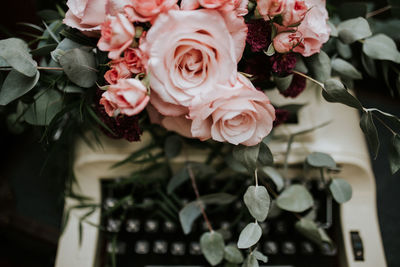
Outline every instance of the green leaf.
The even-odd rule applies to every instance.
[[[83,88],[70,84],[60,88],[61,87],[57,87],[63,92],[68,93],[80,93],[78,94],[84,93],[84,92]]]
[[[309,154],[306,159],[307,164],[313,167],[318,168],[336,168],[336,164],[334,160],[330,155],[323,153],[318,152],[314,152],[314,153]]]
[[[344,44],[350,44],[358,40],[360,40],[368,37],[372,35],[372,33],[367,20],[361,17],[360,17],[352,19],[341,22],[338,26],[339,38]]]
[[[10,38],[8,39],[0,40],[0,57],[4,59],[9,65],[19,72],[29,77],[33,77],[37,75],[37,63],[32,58],[31,54],[29,53],[29,49],[27,45],[23,40],[15,38]]]
[[[224,249],[225,247],[224,240],[221,234],[217,232],[212,232],[208,233],[205,233],[201,236],[200,241],[200,246],[203,254],[207,261],[213,266],[217,265],[223,260],[224,256]]]
[[[295,184],[286,188],[278,197],[276,201],[278,207],[284,210],[295,212],[302,212],[312,207],[314,203],[312,196],[304,186]]]
[[[271,43],[268,47],[267,51],[263,52],[268,56],[271,56],[275,54],[275,50],[272,41]]]
[[[352,56],[352,51],[350,46],[341,42],[338,38],[336,41],[336,47],[339,54],[342,58],[346,59],[350,59]]]
[[[362,110],[363,108],[360,102],[352,95],[351,95],[341,82],[335,79],[330,79],[325,82],[324,87],[322,94],[326,101],[331,102],[338,102],[357,109]]]
[[[295,69],[295,70],[300,72],[306,74],[308,73],[308,69],[304,61],[302,56],[298,55],[297,58]]]
[[[373,59],[367,56],[363,53],[361,55],[361,61],[364,68],[368,75],[374,78],[377,78],[377,71],[375,63]]]
[[[183,144],[182,138],[180,136],[176,135],[171,135],[166,138],[164,145],[164,150],[167,157],[168,158],[170,159],[175,157],[180,154]]]
[[[207,204],[217,204],[224,205],[232,203],[236,198],[236,196],[226,193],[212,193],[214,194],[205,195],[201,196],[200,199],[202,203]]]
[[[379,150],[380,144],[378,133],[372,117],[372,112],[369,111],[362,114],[360,122],[360,126],[365,135],[367,139],[367,141],[370,147],[375,159],[376,159]]]
[[[335,58],[337,59],[332,60],[332,67],[340,76],[356,80],[361,79],[362,79],[362,75],[353,65],[346,61],[339,58]]]
[[[389,161],[391,169],[392,174],[393,174],[397,173],[400,169],[400,135],[398,134],[397,134],[393,136],[391,145],[389,149]]]
[[[279,91],[282,92],[289,88],[290,85],[293,79],[293,74],[290,74],[290,75],[283,77],[274,76],[273,78]]]
[[[56,48],[57,45],[55,44],[47,44],[31,51],[31,54],[34,56],[46,56],[52,51]]]
[[[233,156],[237,161],[241,162],[244,166],[250,170],[255,170],[257,167],[257,163],[259,155],[260,146],[259,145],[253,146],[247,146],[239,145],[234,147],[233,152]]]
[[[382,116],[393,124],[396,128],[400,129],[400,119],[397,117],[389,113],[387,113],[375,108],[371,108],[367,110],[370,111],[374,113],[379,114],[381,116]]]
[[[51,55],[52,59],[56,62],[59,62],[59,58],[63,55],[64,55],[66,51],[77,48],[82,48],[88,52],[91,50],[84,49],[81,44],[78,43],[73,41],[68,38],[64,38],[51,53]]]
[[[240,162],[235,159],[232,154],[228,154],[224,159],[226,164],[234,171],[240,173],[248,173],[248,171],[246,167]]]
[[[232,245],[229,245],[225,247],[224,252],[224,257],[227,261],[232,263],[239,264],[243,262],[243,256],[241,252],[236,246]]]
[[[249,254],[244,263],[242,267],[259,267],[259,265],[258,261],[256,257],[252,252],[251,254]]]
[[[24,95],[34,88],[38,81],[40,76],[40,72],[36,71],[36,75],[34,77],[30,77],[26,76],[15,70],[12,70],[7,76],[4,82],[0,92],[0,105],[6,105],[18,98]]]
[[[189,234],[192,228],[192,226],[194,222],[201,214],[201,210],[200,205],[203,205],[199,202],[195,201],[191,202],[184,206],[184,207],[179,213],[179,217],[180,221],[183,231],[185,234]]]
[[[400,63],[400,54],[397,48],[395,42],[391,38],[386,35],[382,34],[377,34],[372,37],[365,40],[362,48],[364,53],[371,58],[379,60],[388,60],[396,63]]]
[[[331,30],[330,35],[332,37],[338,37],[338,31],[336,27],[332,21],[330,19],[327,23]]]
[[[59,59],[59,64],[63,67],[64,71],[70,80],[76,84],[81,87],[87,88],[92,87],[95,83],[97,79],[97,73],[95,59],[94,55],[91,53],[78,48],[77,48],[66,51]]]
[[[246,249],[256,244],[260,239],[262,234],[262,230],[258,223],[250,223],[241,231],[237,245],[239,249]]]
[[[305,58],[305,61],[308,68],[312,77],[321,82],[325,82],[327,80],[331,77],[331,62],[329,57],[324,51],[320,51],[320,53],[312,55],[312,56]]]
[[[185,166],[179,170],[171,179],[168,183],[167,188],[167,193],[170,194],[177,188],[190,178],[187,168],[187,166]]]
[[[257,260],[261,261],[265,263],[269,262],[268,261],[268,257],[261,253],[260,251],[256,250],[254,251],[253,252],[253,253]]]
[[[277,188],[277,191],[281,191],[283,189],[284,183],[283,177],[281,175],[275,168],[268,166],[267,166],[259,169],[259,172],[264,175],[265,175],[271,179],[273,181]]]
[[[62,95],[57,91],[48,89],[44,90],[38,92],[34,97],[35,103],[31,104],[24,115],[24,120],[29,123],[35,125],[42,125],[40,126],[48,125],[57,114],[62,110],[63,104],[63,100]]]
[[[344,203],[350,200],[352,196],[352,188],[351,186],[346,180],[338,178],[333,179],[329,185],[329,189],[332,194],[333,198],[339,203]]]
[[[332,245],[332,242],[328,235],[327,235],[323,229],[319,228],[318,227],[315,222],[312,221],[304,218],[300,219],[295,225],[295,229],[304,236],[318,245],[322,245],[323,243],[327,243],[331,245]]]
[[[262,166],[274,165],[273,164],[273,156],[271,151],[267,144],[266,144],[263,142],[262,141],[259,145],[259,149],[258,162]]]
[[[261,222],[263,222],[266,218],[268,214],[270,203],[271,202],[270,197],[267,190],[264,186],[249,186],[244,196],[244,202],[250,213],[254,218]]]

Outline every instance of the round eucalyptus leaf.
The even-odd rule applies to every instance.
[[[224,250],[225,246],[223,238],[221,234],[217,232],[209,232],[203,234],[200,239],[200,246],[203,254],[207,261],[213,266],[217,265],[223,260],[225,251]]]
[[[333,198],[339,203],[344,203],[350,200],[352,196],[352,188],[350,184],[345,180],[343,179],[337,178],[332,180],[329,186],[329,189],[332,194]]]
[[[357,80],[362,79],[362,75],[353,65],[346,61],[342,59],[338,58],[332,60],[332,68],[342,77],[348,78],[353,80]]]
[[[282,176],[275,168],[268,166],[258,169],[261,175],[265,175],[271,179],[274,183],[277,188],[278,192],[282,190],[284,185],[284,181]]]
[[[18,98],[24,95],[34,88],[37,83],[39,79],[40,75],[39,71],[36,71],[36,75],[34,77],[30,77],[26,76],[15,70],[12,70],[7,76],[4,82],[0,92],[0,105],[6,105]]]
[[[361,17],[351,19],[344,21],[339,24],[337,28],[339,35],[340,40],[345,44],[349,44],[355,42],[355,41],[363,39],[372,35],[372,33],[369,24],[367,20]]]
[[[397,48],[396,44],[391,38],[384,34],[377,34],[365,40],[362,48],[364,53],[371,58],[381,60],[388,60],[396,63],[400,63],[400,54]]]
[[[327,154],[319,152],[315,152],[310,154],[309,154],[306,159],[307,164],[313,167],[318,168],[334,168],[336,167],[336,163],[335,162],[331,156]]]
[[[249,186],[244,196],[244,202],[250,213],[254,218],[261,222],[265,220],[268,214],[270,203],[270,197],[267,190],[264,186]]]
[[[244,265],[244,267],[259,267],[259,264],[257,259],[255,255],[253,254],[255,253],[251,253],[246,259]]]
[[[238,248],[243,249],[249,248],[257,243],[261,237],[262,233],[262,230],[258,223],[249,223],[241,232],[239,238],[237,245],[238,245]]]
[[[232,153],[235,160],[236,160],[243,164],[247,169],[252,170],[256,169],[257,167],[257,163],[259,155],[260,145],[253,146],[249,146],[237,145],[239,146],[235,146]]]
[[[179,215],[179,219],[183,230],[185,234],[189,234],[191,232],[192,226],[194,222],[201,214],[201,210],[200,205],[202,204],[196,201],[194,201],[187,204],[180,210]]]
[[[10,66],[19,72],[25,75],[30,77],[34,77],[37,73],[37,63],[33,60],[31,55],[29,51],[28,45],[22,40],[17,38],[10,38],[8,39],[0,40],[0,57],[6,61]]]
[[[302,212],[312,207],[314,203],[312,196],[304,186],[295,184],[286,188],[278,197],[276,201],[278,207],[284,210],[295,212]]]
[[[233,263],[238,264],[242,263],[244,259],[242,254],[240,250],[235,246],[233,245],[228,245],[230,246],[226,246],[224,250],[224,258],[229,262]]]

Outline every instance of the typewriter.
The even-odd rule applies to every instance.
[[[329,197],[321,193],[321,187],[317,179],[308,179],[305,183],[316,199],[315,212],[314,217],[323,225],[336,246],[317,246],[296,232],[293,226],[295,219],[292,214],[272,209],[265,223],[261,224],[264,233],[257,249],[268,256],[268,263],[261,266],[282,267],[332,267],[336,266],[359,267],[385,267],[386,263],[381,240],[376,210],[375,182],[364,137],[358,126],[359,114],[354,110],[338,104],[321,104],[323,100],[317,94],[317,88],[310,87],[292,103],[308,103],[299,113],[295,122],[286,127],[279,127],[279,135],[288,136],[292,133],[311,128],[329,121],[328,125],[298,138],[294,141],[289,159],[291,183],[305,182],[298,179],[301,170],[298,166],[309,152],[318,151],[330,154],[341,167],[340,177],[345,179],[352,185],[353,195],[350,201],[339,206]],[[83,209],[71,209],[69,216],[69,221],[63,234],[60,238],[55,267],[105,267],[117,262],[117,266],[154,267],[168,266],[173,267],[186,267],[209,266],[202,255],[199,243],[199,236],[207,229],[200,219],[193,227],[191,234],[184,235],[178,220],[174,217],[158,212],[160,202],[171,207],[181,207],[187,201],[194,199],[193,189],[180,187],[182,199],[167,200],[160,189],[154,188],[154,195],[142,197],[140,189],[133,191],[131,187],[124,186],[124,177],[131,173],[133,167],[129,164],[116,168],[109,168],[124,159],[142,144],[107,139],[105,136],[101,147],[94,149],[78,140],[74,170],[81,194],[89,197],[95,202],[101,203],[101,207],[89,214]],[[243,202],[239,199],[226,206],[213,208],[207,211],[214,226],[225,234],[227,242],[235,243],[241,230],[249,220],[248,215],[236,216],[242,209]],[[236,195],[249,181],[238,179],[227,182],[215,179],[212,183],[203,184],[199,181],[199,190],[207,185],[207,192],[220,187],[222,183]],[[287,143],[277,141],[270,144],[276,161],[282,162]],[[133,193],[142,205],[132,205],[128,200],[116,208],[116,200]],[[64,210],[69,211],[76,203],[76,199],[66,198]],[[277,93],[270,96],[277,103],[285,101]],[[81,217],[85,215],[85,222],[81,224]]]

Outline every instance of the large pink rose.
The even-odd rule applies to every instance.
[[[201,9],[203,10],[185,11],[170,10],[167,14],[161,14],[147,33],[145,40],[140,46],[147,59],[147,70],[150,75],[150,85],[153,92],[158,95],[159,101],[151,100],[156,109],[164,115],[180,116],[184,114],[184,109],[177,113],[173,107],[189,107],[195,98],[202,98],[214,92],[216,83],[224,84],[235,80],[237,71],[237,64],[243,52],[246,36],[247,28],[242,18],[225,17],[216,10]],[[231,22],[227,25],[227,20]]]
[[[115,15],[118,13],[123,12],[123,7],[130,2],[127,0],[68,0],[67,5],[69,9],[66,14],[65,18],[63,22],[67,25],[71,27],[76,28],[86,33],[93,32],[100,32],[100,26],[105,20],[108,15]]]
[[[135,35],[135,31],[134,27],[130,21],[122,14],[119,14],[115,17],[109,15],[105,22],[102,24],[101,31],[101,37],[98,43],[98,48],[103,51],[109,51],[108,57],[111,59],[118,59],[123,51],[127,49],[132,43]]]
[[[285,10],[286,4],[286,0],[257,0],[257,8],[260,15],[264,17],[264,19],[268,20],[273,17],[280,14]]]
[[[328,13],[325,6],[325,0],[307,0],[306,3],[309,10],[306,15],[304,19],[298,28],[298,30],[301,34],[303,39],[302,43],[299,46],[295,47],[293,51],[297,52],[307,57],[320,52],[322,45],[329,40],[330,32],[330,28],[327,23],[328,19]]]
[[[106,113],[110,116],[115,116],[119,114],[124,114],[128,116],[132,116],[138,114],[145,108],[149,101],[149,96],[147,92],[147,88],[143,84],[142,82],[136,79],[120,79],[117,84],[112,85],[108,86],[107,91],[103,93],[100,104],[104,105]]]
[[[226,90],[220,90],[213,96],[214,100],[210,103],[201,103],[195,106],[190,109],[190,118],[193,120],[191,128],[192,135],[202,140],[211,138],[217,141],[224,142],[228,142],[236,145],[241,144],[249,146],[255,145],[261,142],[263,138],[269,134],[272,128],[275,117],[275,111],[268,98],[263,92],[256,90],[250,81],[239,73],[237,83],[233,86],[235,90],[230,90],[231,94],[224,94],[218,95],[218,93]]]
[[[129,5],[125,7],[125,11],[128,17],[132,21],[144,22],[151,21],[151,22],[161,13],[166,12],[171,9],[178,9],[177,2],[179,0],[131,0]]]

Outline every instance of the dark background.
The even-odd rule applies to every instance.
[[[0,267],[7,267],[53,266],[56,252],[63,207],[65,175],[63,165],[65,161],[61,155],[52,158],[51,162],[47,164],[50,152],[45,144],[38,142],[41,133],[34,130],[29,130],[21,135],[14,135],[8,132],[5,123],[4,117],[0,114],[0,146],[2,158],[0,168]],[[389,267],[400,267],[400,233],[398,205],[400,201],[400,174],[391,176],[388,162],[386,146],[382,145],[378,160],[372,162],[376,178],[379,221],[387,260]],[[22,28],[16,22],[27,22],[40,24],[39,18],[35,15],[38,10],[54,7],[55,1],[25,0],[14,0],[10,1],[2,1],[2,6],[0,10],[0,37],[4,38],[10,35],[18,35]],[[356,84],[357,93],[365,107],[375,107],[400,116],[400,101],[389,97],[389,93],[382,81],[366,79]],[[390,136],[389,132],[377,124],[381,140],[389,140]],[[377,8],[387,5],[386,0],[375,1]],[[336,5],[343,1],[329,1]]]

